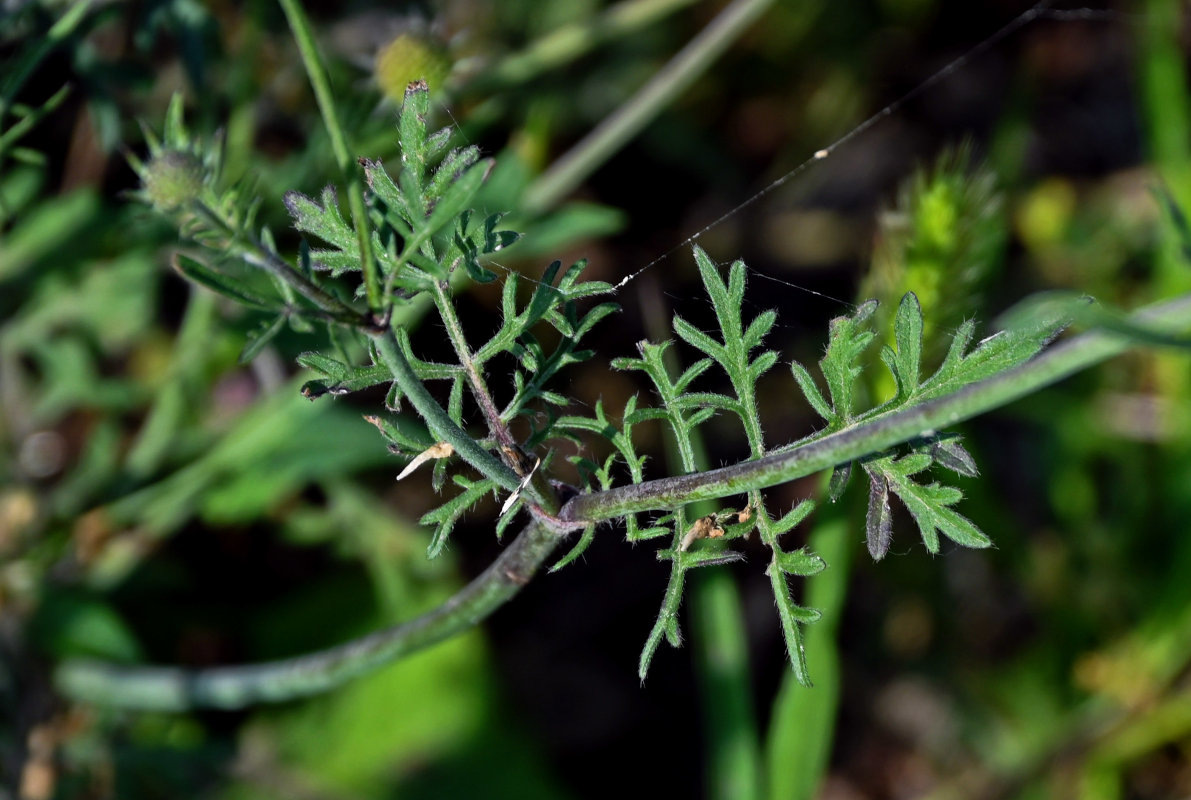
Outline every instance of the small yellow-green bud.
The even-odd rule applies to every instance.
[[[152,205],[160,211],[171,211],[200,197],[204,185],[205,171],[201,162],[194,154],[175,150],[166,150],[157,154],[146,164],[142,176],[143,188]]]
[[[402,33],[378,52],[374,66],[375,77],[382,92],[393,101],[399,103],[403,100],[408,84],[419,79],[424,79],[432,91],[440,90],[451,69],[451,62],[444,47],[436,41],[428,37],[411,33]]]

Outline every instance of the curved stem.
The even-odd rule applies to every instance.
[[[405,394],[428,425],[433,435],[441,441],[447,441],[466,462],[509,491],[516,491],[521,481],[520,477],[485,449],[472,437],[450,418],[448,414],[430,394],[416,375],[402,352],[391,329],[372,336],[382,360],[391,371],[401,391]]]
[[[562,538],[541,519],[535,519],[485,572],[439,608],[415,620],[315,654],[263,664],[192,671],[175,668],[127,668],[80,661],[66,662],[56,673],[57,686],[68,696],[95,703],[161,710],[178,710],[199,706],[232,708],[262,701],[280,701],[321,691],[473,626],[517,593],[555,548]],[[635,511],[663,508],[733,494],[797,478],[887,447],[1003,405],[1128,349],[1130,341],[1116,334],[1085,333],[1014,369],[918,407],[884,416],[809,443],[727,468],[580,496],[567,503],[560,513],[561,522],[608,519]],[[403,385],[418,389],[424,397],[408,393],[420,413],[447,416],[416,379],[390,333],[375,336],[381,354]],[[1149,307],[1130,316],[1135,323],[1169,325],[1184,332],[1191,324],[1190,294]],[[480,452],[484,466],[517,485],[514,473],[469,439]],[[448,417],[446,421],[458,437],[468,438]]]
[[[66,661],[54,675],[59,691],[78,701],[146,710],[179,711],[199,707],[237,709],[254,703],[283,701],[318,693],[476,625],[518,592],[528,582],[562,539],[537,521],[531,522],[488,568],[444,604],[419,618],[329,649],[294,658],[250,665],[194,670],[170,667],[124,667],[88,661]]]
[[[701,500],[719,498],[787,482],[874,453],[929,432],[939,430],[1020,398],[1129,349],[1133,339],[1106,332],[1088,332],[1056,346],[1024,364],[921,405],[872,418],[862,424],[753,460],[706,472],[656,480],[575,497],[560,511],[560,519],[570,522],[593,522],[616,518],[632,512],[666,509]],[[1147,307],[1129,316],[1131,322],[1141,325],[1174,325],[1186,331],[1191,313],[1191,294]]]

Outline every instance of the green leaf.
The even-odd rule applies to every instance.
[[[888,480],[888,489],[897,494],[918,525],[924,543],[932,554],[939,551],[938,530],[958,544],[968,547],[981,548],[989,546],[991,542],[973,523],[949,507],[962,499],[962,494],[958,489],[937,484],[921,485],[909,480],[895,465],[881,474]]]
[[[827,383],[833,411],[832,428],[840,427],[852,418],[854,403],[854,383],[862,371],[857,361],[874,338],[874,334],[866,327],[878,307],[876,301],[870,300],[860,306],[852,316],[834,318],[830,324],[830,333],[827,351],[820,363],[820,368]]]
[[[311,258],[313,263],[338,274],[344,271],[361,269],[358,242],[354,230],[343,218],[339,208],[336,190],[332,185],[327,185],[323,190],[320,203],[301,193],[292,190],[285,193],[283,200],[294,222],[294,227],[301,232],[311,234],[334,246],[336,250],[311,250]]]
[[[792,529],[806,519],[814,509],[817,504],[812,500],[808,499],[802,501],[798,504],[789,512],[773,524],[772,528],[775,535],[779,535]]]
[[[673,561],[670,577],[659,613],[643,647],[639,660],[638,675],[641,681],[645,680],[653,657],[664,636],[676,648],[682,643],[677,623],[677,614],[681,602],[684,583],[685,570],[678,561]]]
[[[484,478],[474,482],[462,476],[455,476],[454,482],[464,489],[461,493],[437,508],[423,515],[419,522],[425,525],[435,525],[436,528],[427,552],[429,558],[434,558],[440,555],[458,519],[480,501],[485,494],[492,492],[497,488],[497,484],[490,479]]]
[[[771,586],[778,610],[788,655],[796,678],[801,685],[808,687],[812,686],[808,670],[800,625],[812,623],[818,620],[819,612],[799,606],[792,600],[786,578],[786,574],[775,559],[767,571],[771,581]]]
[[[722,362],[727,356],[723,346],[710,337],[687,322],[679,316],[675,316],[673,320],[673,328],[680,338],[717,361]]]
[[[783,573],[806,577],[815,575],[823,571],[827,566],[822,558],[804,548],[789,552],[781,552],[777,554],[777,564]]]
[[[889,487],[884,472],[877,470],[867,470],[870,478],[870,486],[868,508],[866,519],[866,541],[869,552],[874,561],[880,561],[887,553],[892,539],[892,516],[889,501]]]
[[[759,347],[765,337],[776,322],[777,314],[775,310],[768,310],[757,316],[750,324],[743,336],[743,341],[746,349],[751,350]]]
[[[907,292],[902,299],[895,318],[895,336],[897,347],[894,375],[899,387],[900,400],[908,400],[912,397],[919,384],[919,371],[922,345],[923,325],[923,318],[921,306],[917,297],[913,292]]]
[[[930,453],[935,462],[948,469],[960,475],[967,477],[978,477],[979,471],[974,459],[963,446],[958,437],[934,440],[930,446]]]
[[[276,310],[276,304],[258,296],[249,290],[245,284],[225,274],[217,272],[198,261],[181,253],[176,253],[173,260],[174,267],[185,277],[217,293],[249,306],[267,310]]]
[[[853,466],[853,462],[847,462],[834,467],[829,481],[828,496],[830,502],[834,503],[838,501],[846,489],[851,477]]]
[[[587,526],[579,539],[569,552],[548,569],[548,573],[554,573],[577,560],[586,550],[594,540],[595,536],[595,526]]]
[[[238,360],[240,364],[246,364],[256,357],[259,353],[282,329],[287,319],[286,315],[279,315],[270,322],[264,323],[249,334],[247,341],[241,352]]]
[[[298,357],[299,364],[323,375],[324,379],[303,384],[302,393],[309,399],[314,399],[325,394],[339,396],[393,382],[393,376],[389,369],[382,364],[354,367],[316,352],[305,352]]]
[[[438,198],[444,195],[449,186],[460,178],[467,169],[480,160],[480,148],[474,145],[453,150],[446,155],[435,170],[430,185],[427,189],[427,196],[431,198]]]
[[[791,367],[792,373],[802,393],[814,410],[825,420],[830,423],[838,420],[838,416],[819,390],[809,372],[799,362],[792,362]]]
[[[430,149],[427,134],[427,119],[429,112],[429,93],[427,85],[423,82],[416,82],[407,88],[398,119],[398,141],[402,154],[402,159],[413,183],[412,194],[419,197],[423,194],[422,177],[425,173]]]

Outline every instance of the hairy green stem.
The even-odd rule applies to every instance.
[[[449,293],[450,285],[447,281],[434,282],[434,301],[446,329],[456,355],[466,374],[471,392],[488,424],[490,435],[502,448],[505,464],[518,473],[524,475],[523,469],[530,469],[530,465],[514,464],[520,452],[518,444],[503,419],[476,364]],[[558,506],[544,474],[535,471],[523,491],[541,509],[553,514],[557,512]]]
[[[702,473],[655,480],[575,497],[561,510],[560,519],[570,522],[592,522],[616,518],[632,512],[667,509],[699,500],[720,498],[786,482],[880,451],[929,432],[940,430],[1029,394],[1129,349],[1132,340],[1122,335],[1092,331],[1058,345],[1029,362],[935,400],[876,417],[861,424],[757,459]],[[1147,307],[1129,316],[1130,321],[1142,326],[1171,325],[1176,333],[1191,327],[1191,293]]]
[[[477,367],[449,293],[449,284],[443,281],[436,281],[434,285],[434,301],[460,365],[464,368],[472,394],[487,422],[491,436],[501,445],[508,448],[516,448],[516,443],[495,404],[484,380]]]
[[[104,705],[160,711],[180,711],[199,707],[232,709],[262,702],[278,702],[321,692],[476,625],[521,590],[562,539],[536,521],[530,523],[488,568],[440,607],[416,619],[323,651],[298,657],[251,665],[192,670],[167,667],[130,668],[85,661],[67,661],[54,675],[59,690],[72,699]]]
[[[372,337],[383,362],[391,371],[400,389],[410,400],[438,440],[448,442],[467,463],[509,491],[517,491],[521,478],[507,466],[482,447],[477,441],[452,420],[446,411],[431,395],[416,375],[402,352],[393,332],[389,329]],[[554,509],[546,509],[550,514]]]
[[[360,312],[320,287],[300,273],[250,231],[242,231],[229,220],[205,203],[199,203],[193,207],[208,223],[217,227],[231,240],[230,248],[235,248],[236,254],[247,262],[284,282],[291,288],[304,297],[332,320],[359,327],[368,327],[369,321]]]
[[[319,653],[266,664],[192,671],[170,668],[129,668],[75,661],[65,663],[56,674],[57,685],[70,697],[95,703],[176,711],[199,706],[234,708],[258,701],[279,701],[328,689],[364,672],[438,641],[477,623],[510,598],[525,584],[561,540],[555,531],[535,519],[491,567],[441,607],[413,621]],[[900,411],[820,439],[731,467],[581,496],[569,501],[559,514],[561,521],[610,519],[634,511],[664,508],[738,493],[804,476],[882,449],[1003,405],[1129,349],[1129,339],[1116,335],[1095,332],[1083,334],[1018,367],[912,409]],[[417,409],[437,432],[445,427],[469,462],[510,490],[518,484],[516,476],[457,427],[417,380],[391,332],[374,336],[378,349]],[[1190,293],[1149,307],[1130,316],[1136,324],[1170,326],[1174,332],[1191,329],[1191,297]]]
[[[670,102],[710,66],[748,26],[757,20],[774,0],[734,0],[632,97],[558,160],[527,189],[523,206],[529,212],[539,212],[549,208],[579,185],[581,181],[633,137]]]
[[[279,0],[293,34],[314,93],[339,169],[349,180],[347,188],[348,203],[359,245],[367,302],[370,310],[375,314],[380,313],[382,300],[377,264],[372,250],[371,235],[364,203],[362,183],[354,171],[354,160],[339,120],[327,73],[321,60],[309,21],[298,0]]]

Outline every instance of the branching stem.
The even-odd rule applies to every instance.
[[[452,420],[447,412],[431,395],[417,376],[402,351],[391,329],[372,336],[379,354],[392,373],[397,384],[429,426],[433,435],[440,441],[447,441],[466,462],[510,492],[518,490],[521,478],[507,466],[482,447],[476,440]]]
[[[62,692],[76,699],[109,705],[176,711],[199,706],[232,708],[263,701],[280,701],[322,691],[476,624],[517,593],[561,541],[554,529],[536,518],[485,572],[439,608],[408,623],[315,654],[266,664],[192,671],[173,668],[125,668],[86,662],[66,662],[55,677]],[[699,500],[717,498],[792,480],[894,445],[1001,406],[1127,350],[1130,340],[1110,333],[1092,332],[1080,335],[1011,370],[922,405],[875,418],[857,426],[735,466],[579,496],[566,503],[558,517],[561,522],[604,520],[643,510],[670,508]],[[390,331],[374,336],[379,352],[415,406],[439,436],[452,443],[472,465],[511,491],[519,484],[516,475],[467,436],[421,386]],[[1168,326],[1177,333],[1191,328],[1191,297],[1190,293],[1137,311],[1129,319],[1137,324]]]
[[[436,281],[434,285],[434,301],[445,326],[447,333],[460,364],[464,369],[471,392],[487,422],[491,437],[504,447],[515,449],[517,445],[494,402],[482,375],[477,367],[449,293],[449,284],[444,281]]]
[[[940,430],[1020,398],[1129,349],[1132,340],[1120,335],[1092,330],[1055,346],[1031,361],[937,399],[919,405],[872,418],[862,424],[791,447],[775,451],[759,459],[701,473],[661,479],[575,497],[565,505],[560,515],[563,520],[593,522],[616,518],[634,512],[672,508],[685,503],[729,496],[790,481],[888,448],[931,431]],[[1171,325],[1175,333],[1191,328],[1191,293],[1147,307],[1130,316],[1130,321],[1139,325]]]
[[[240,230],[216,210],[204,203],[195,205],[196,212],[230,239],[231,245],[238,250],[237,254],[249,264],[262,270],[284,282],[314,305],[337,321],[361,327],[369,327],[369,320],[357,310],[320,287],[296,270],[250,231]]]

